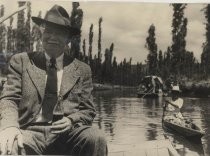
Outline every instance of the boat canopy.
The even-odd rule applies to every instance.
[[[161,78],[157,76],[153,76],[155,75],[151,76],[145,76],[142,81],[142,82],[155,81],[155,82],[163,85],[163,82]]]

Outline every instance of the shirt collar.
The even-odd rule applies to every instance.
[[[64,53],[63,53],[58,57],[56,59],[56,66],[58,70],[63,68],[63,63]],[[50,62],[50,58],[51,58],[46,52],[45,54],[47,66],[48,67]]]

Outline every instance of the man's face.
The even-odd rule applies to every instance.
[[[65,29],[63,29],[59,27],[56,27],[52,25],[44,24],[46,25],[42,26],[43,33],[42,37],[43,47],[45,51],[50,57],[54,57],[55,58],[60,56],[64,51],[64,47],[67,45],[68,41],[68,36],[69,38],[68,31]]]
[[[172,91],[172,99],[174,100],[178,99],[179,95],[179,92],[175,91]]]

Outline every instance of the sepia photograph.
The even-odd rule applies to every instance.
[[[20,1],[15,0],[0,0],[0,155],[59,155],[82,156],[210,156],[210,7],[210,3],[164,2],[122,1],[103,1],[39,0]]]

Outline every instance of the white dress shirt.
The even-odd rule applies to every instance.
[[[57,90],[58,96],[60,92],[60,88],[63,74],[63,60],[64,54],[62,54],[62,55],[56,58],[56,62],[57,74]],[[36,120],[36,122],[46,122],[42,116],[42,109],[41,109]],[[50,56],[46,53],[45,52],[46,62],[46,67],[49,68],[50,62]],[[47,81],[47,74],[46,72],[45,85]]]

